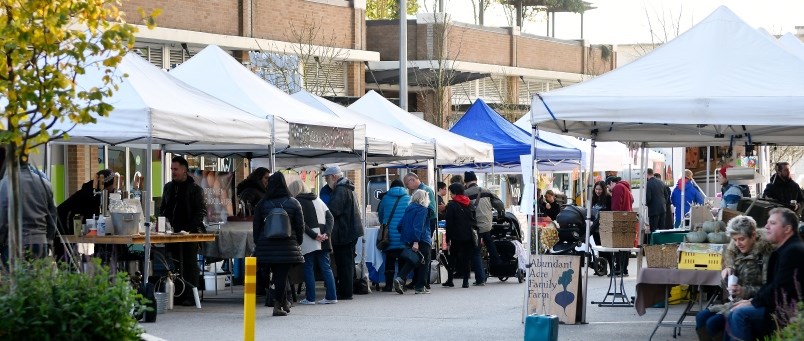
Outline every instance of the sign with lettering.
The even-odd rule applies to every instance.
[[[354,129],[311,125],[303,124],[289,123],[290,143],[291,147],[300,148],[322,149],[342,151],[350,151],[354,150]]]
[[[560,322],[567,324],[574,324],[578,322],[579,293],[581,276],[580,271],[580,256],[535,255],[531,255],[531,264],[528,270],[528,314],[546,314],[558,316]]]
[[[228,217],[233,214],[232,196],[233,190],[233,177],[234,173],[228,172],[203,171],[196,169],[191,169],[189,174],[194,180],[204,191],[204,196],[207,208],[207,223],[215,223],[226,222]]]

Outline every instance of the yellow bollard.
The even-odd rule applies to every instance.
[[[244,296],[244,341],[253,341],[255,338],[255,317],[256,295],[256,270],[257,264],[255,257],[246,257],[245,262]]]

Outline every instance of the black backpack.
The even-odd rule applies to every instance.
[[[275,205],[269,212],[264,221],[262,236],[263,238],[272,239],[286,239],[291,237],[291,230],[290,219],[287,213],[283,207],[286,200],[278,206]]]

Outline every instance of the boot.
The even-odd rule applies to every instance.
[[[700,327],[702,328],[696,328],[696,332],[698,336],[698,340],[703,341],[711,341],[715,340],[709,334],[705,327]],[[719,341],[722,340],[722,334],[720,339],[715,339]]]
[[[464,277],[462,285],[462,288],[469,288],[469,277]]]
[[[386,282],[382,289],[383,292],[392,292],[393,290],[393,284],[390,282]],[[385,277],[388,278],[390,277]]]
[[[284,304],[281,306],[282,310],[286,312],[286,313],[290,313],[290,310],[291,304],[288,300],[284,300]]]
[[[287,316],[287,312],[284,311],[278,301],[274,304],[273,311],[273,316]]]

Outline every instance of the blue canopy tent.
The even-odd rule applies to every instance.
[[[520,155],[527,155],[531,153],[531,147],[532,139],[531,134],[508,121],[491,108],[481,99],[477,99],[462,117],[449,131],[465,137],[492,144],[494,149],[494,172],[520,171]],[[574,169],[579,166],[582,154],[579,149],[568,147],[557,141],[549,141],[540,137],[537,141],[535,159],[538,163],[539,170],[546,171],[557,171]],[[489,164],[476,164],[476,168],[486,168],[492,166]]]

